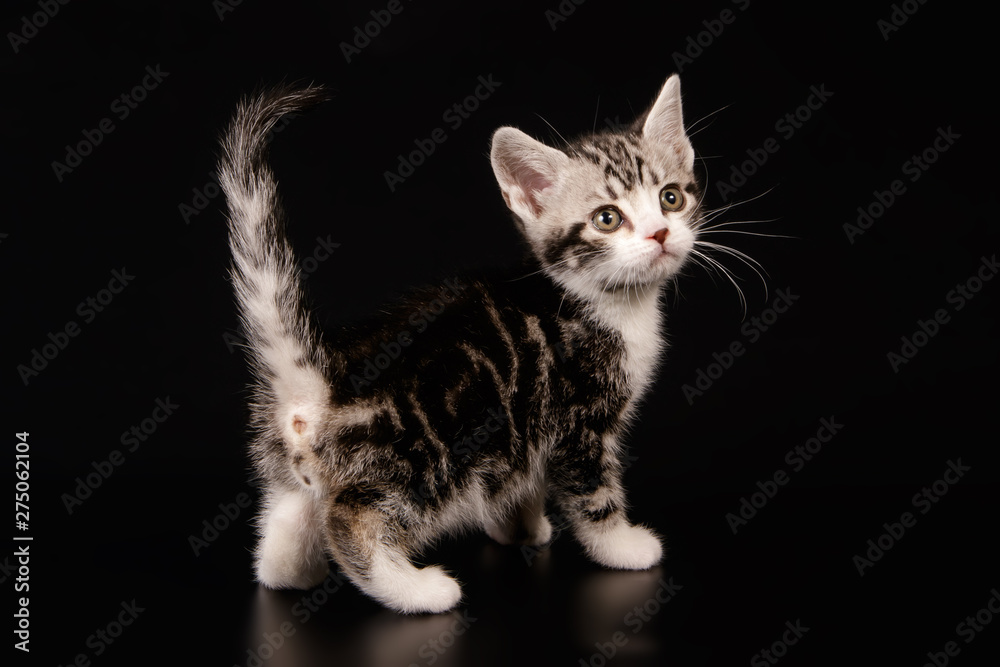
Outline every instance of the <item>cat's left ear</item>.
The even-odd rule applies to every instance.
[[[654,143],[672,148],[684,168],[693,172],[694,160],[694,150],[684,130],[679,75],[673,74],[664,84],[656,100],[646,114],[643,123],[641,133],[643,137]]]

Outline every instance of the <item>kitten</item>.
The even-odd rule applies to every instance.
[[[651,529],[628,522],[620,456],[626,428],[653,379],[666,344],[662,334],[661,287],[681,269],[694,246],[702,190],[694,175],[694,152],[683,126],[679,77],[668,78],[653,105],[626,130],[599,132],[554,149],[509,126],[492,135],[491,163],[503,197],[529,247],[532,270],[504,280],[464,279],[416,294],[379,320],[321,339],[303,303],[302,287],[277,195],[275,179],[265,160],[267,133],[282,116],[323,99],[321,88],[278,88],[241,103],[223,140],[219,176],[228,201],[233,280],[254,377],[252,459],[265,488],[255,560],[257,580],[271,588],[309,588],[325,579],[331,557],[361,591],[400,613],[444,612],[461,600],[460,585],[439,566],[416,568],[410,559],[443,535],[464,529],[483,529],[499,543],[546,544],[553,530],[545,514],[545,498],[553,500],[592,560],[609,568],[646,570],[660,561],[663,546]]]

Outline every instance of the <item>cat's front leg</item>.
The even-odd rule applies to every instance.
[[[663,548],[659,538],[654,532],[645,526],[631,525],[623,515],[617,518],[581,525],[574,523],[575,534],[593,560],[606,567],[616,569],[639,570],[649,569],[660,562],[663,552]]]
[[[627,518],[625,495],[622,483],[622,467],[608,441],[593,435],[578,446],[559,450],[553,458],[550,470],[556,500],[564,514],[570,521],[574,534],[592,560],[606,567],[617,569],[644,570],[656,565],[662,559],[663,547],[659,537],[648,527],[630,524]]]

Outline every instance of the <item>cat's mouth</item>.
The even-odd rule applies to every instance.
[[[685,248],[674,245],[666,245],[665,243],[651,260],[649,266],[652,271],[658,274],[661,278],[676,273],[684,262],[688,253]]]
[[[669,261],[679,262],[683,260],[686,254],[683,248],[681,248],[671,245],[665,244],[661,244],[659,252],[653,257],[652,262],[654,266]]]

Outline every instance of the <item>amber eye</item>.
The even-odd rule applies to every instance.
[[[597,229],[608,232],[616,230],[623,222],[623,218],[619,212],[613,208],[605,208],[596,212],[592,218],[592,222]]]
[[[684,204],[684,197],[681,191],[677,188],[673,186],[669,186],[660,191],[660,200],[661,208],[665,211],[676,211],[682,208]]]

